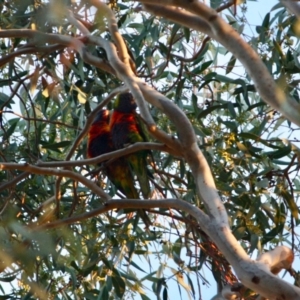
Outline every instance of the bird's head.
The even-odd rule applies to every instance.
[[[110,113],[109,110],[105,109],[103,109],[99,111],[96,116],[93,122],[93,124],[100,122],[104,122],[108,124],[109,122],[109,117]]]
[[[132,95],[133,94],[126,92],[128,93],[123,93],[119,94],[114,104],[114,109],[119,112],[126,113],[131,113],[135,111],[137,107],[137,105]]]

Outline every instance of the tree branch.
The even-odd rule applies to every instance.
[[[138,208],[148,209],[155,208],[176,209],[184,211],[194,216],[198,220],[200,226],[208,227],[210,222],[208,216],[203,212],[199,209],[195,207],[191,204],[185,201],[178,199],[151,200],[119,199],[117,200],[110,200],[105,203],[98,208],[92,211],[82,214],[78,216],[74,216],[63,220],[58,220],[41,226],[37,226],[33,224],[29,226],[37,230],[41,230],[53,228],[75,223],[79,221],[93,217],[115,209],[133,208],[140,209]]]
[[[285,0],[280,0],[281,3],[293,14],[299,19],[300,17],[300,9],[299,2],[294,0],[295,1]]]
[[[208,234],[231,264],[240,279],[246,286],[271,299],[290,299],[297,300],[300,296],[300,289],[289,284],[274,276],[270,271],[266,271],[266,267],[261,262],[257,263],[249,258],[244,250],[234,237],[229,227],[227,213],[223,204],[218,194],[210,168],[205,158],[197,145],[195,136],[192,127],[184,113],[172,102],[156,91],[142,83],[139,84],[144,94],[146,100],[160,109],[167,114],[171,121],[175,124],[182,147],[182,151],[193,173],[195,180],[198,194],[205,204],[210,217],[210,222],[209,226],[204,228],[197,215],[192,214],[198,221],[202,229]],[[278,285],[275,290],[274,285]],[[172,208],[176,208],[175,204]]]
[[[253,81],[257,90],[264,101],[283,114],[287,119],[300,126],[300,104],[288,95],[285,95],[284,91],[278,86],[276,84],[265,65],[252,47],[246,43],[234,28],[224,21],[217,13],[217,12],[199,1],[170,0],[162,4],[160,0],[140,0],[139,2],[150,4],[156,4],[164,6],[170,5],[182,7],[207,23],[210,28],[210,34],[207,26],[203,26],[203,22],[198,26],[197,22],[188,21],[184,18],[188,18],[185,12],[179,17],[180,13],[178,13],[177,20],[172,20],[175,22],[187,26],[187,22],[189,22],[189,26],[196,30],[204,32],[220,43],[232,53],[236,58],[240,60],[249,74]],[[156,11],[159,15],[159,10]]]
[[[0,187],[0,191],[7,189],[16,185],[17,183],[25,178],[31,174],[28,172],[24,172],[20,174],[13,179],[7,182],[1,184]]]
[[[246,269],[241,272],[242,276],[242,281],[249,281],[250,285],[245,285],[256,290],[262,290],[268,287],[272,283],[272,291],[267,291],[260,293],[271,299],[288,300],[295,300],[299,299],[300,293],[300,289],[290,284],[283,281],[272,273],[278,266],[286,268],[290,266],[292,259],[291,251],[286,247],[278,247],[277,250],[266,253],[259,258],[257,262],[249,259],[245,253],[243,260],[238,254],[240,245],[236,244],[237,248],[231,250],[230,260],[234,256],[236,261],[237,259],[242,266],[238,268]],[[92,211],[83,214],[41,225],[31,223],[30,228],[33,230],[42,230],[55,228],[71,224],[90,218],[117,208],[118,209],[126,208],[149,209],[157,207],[162,208],[171,208],[184,211],[193,216],[198,222],[202,230],[214,240],[217,236],[218,243],[221,236],[231,234],[226,228],[219,233],[220,228],[216,225],[214,220],[210,218],[198,208],[187,202],[179,199],[154,200],[136,200],[128,199],[124,200],[111,200],[102,205],[98,208]],[[226,258],[228,253],[223,252]]]
[[[174,152],[170,152],[168,147],[163,144],[154,143],[146,142],[138,142],[140,143],[135,143],[126,147],[122,149],[113,151],[90,159],[86,159],[75,161],[63,161],[47,162],[39,161],[36,166],[43,167],[70,167],[81,166],[91,164],[95,165],[101,162],[113,159],[113,160],[126,155],[142,150],[152,150],[163,151],[174,155]]]
[[[106,194],[102,189],[93,182],[92,181],[77,173],[67,170],[60,170],[48,168],[44,168],[27,164],[5,163],[0,163],[0,170],[23,170],[23,171],[35,174],[44,175],[53,175],[61,178],[62,177],[67,177],[80,182],[87,187],[101,198],[104,200],[108,200],[112,198]]]
[[[126,85],[131,91],[136,100],[141,112],[143,118],[147,125],[149,132],[156,138],[160,141],[164,143],[178,153],[178,149],[180,152],[180,145],[175,138],[171,137],[157,127],[153,120],[153,119],[149,112],[148,108],[145,104],[143,96],[140,90],[141,84],[142,83],[133,73],[129,71],[125,64],[120,61],[116,52],[116,50],[111,43],[100,37],[89,36],[87,38],[89,42],[100,46],[105,49],[109,60],[112,66],[117,72],[122,80],[126,83]]]

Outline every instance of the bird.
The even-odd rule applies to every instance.
[[[90,128],[88,136],[88,147],[87,156],[91,158],[114,151],[115,149],[113,145],[110,131],[109,122],[110,113],[109,110],[103,109],[97,115],[95,119]],[[103,163],[99,165],[105,166],[105,172],[108,178],[115,186],[119,190],[123,193],[126,197],[135,199],[139,198],[138,193],[134,185],[133,177],[127,163],[124,158],[120,158],[108,164]]]
[[[137,142],[143,142],[147,141],[146,135],[140,120],[139,116],[136,112],[137,105],[131,93],[127,92],[118,95],[114,103],[113,110],[110,120],[111,133],[113,144],[116,149],[120,149],[129,144],[133,144]],[[149,198],[151,190],[149,180],[149,171],[147,167],[147,157],[150,151],[146,150],[142,150],[128,155],[125,157],[131,169],[133,174],[135,174],[139,183],[142,194],[144,198]]]
[[[102,109],[102,110],[98,112],[89,130],[88,134],[87,157],[89,158],[93,158],[97,156],[111,152],[115,150],[112,140],[111,132],[109,123],[110,119],[110,111],[106,109]],[[134,178],[129,167],[127,162],[123,156],[109,163],[103,162],[99,164],[104,167],[104,171],[109,180],[113,183],[116,188],[124,194],[127,198],[132,199],[139,199],[139,195],[134,183]],[[148,228],[151,223],[149,218],[143,210],[138,210],[138,213]]]

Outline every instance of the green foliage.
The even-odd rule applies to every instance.
[[[57,299],[126,299],[138,295],[142,299],[150,299],[149,290],[159,299],[168,299],[173,281],[177,283],[182,299],[195,298],[200,293],[198,282],[209,285],[208,279],[202,276],[201,269],[208,266],[217,281],[226,282],[232,274],[226,260],[197,225],[185,212],[159,209],[150,215],[155,225],[146,231],[137,216],[127,220],[124,210],[107,213],[56,229],[39,231],[39,225],[58,219],[62,220],[91,211],[99,206],[99,198],[85,186],[65,177],[57,187],[57,177],[6,169],[0,171],[1,219],[0,293],[2,298],[27,299],[42,298]],[[229,215],[233,233],[249,254],[270,248],[283,242],[290,243],[299,218],[299,147],[300,139],[293,133],[297,130],[276,111],[262,102],[251,80],[234,56],[226,54],[226,50],[202,34],[138,10],[136,2],[110,1],[123,37],[135,63],[138,75],[180,107],[191,121],[201,149],[209,163],[219,191]],[[36,165],[42,162],[57,162],[65,160],[72,144],[84,126],[88,115],[113,89],[123,85],[114,75],[85,62],[75,50],[58,45],[51,49],[47,41],[38,41],[36,47],[48,45],[48,49],[41,49],[10,58],[2,64],[0,101],[1,125],[0,161]],[[299,101],[299,42],[296,29],[298,21],[279,5],[265,17],[248,42],[259,54],[273,76],[284,90]],[[35,29],[43,32],[73,36],[77,34],[76,28],[58,11],[71,9],[93,34],[111,40],[100,13],[93,22],[95,13],[85,1],[64,1],[58,6],[46,1],[2,1],[0,23],[1,29]],[[160,196],[177,197],[204,208],[195,191],[195,185],[190,169],[184,161],[165,153],[153,152],[156,166],[155,179]],[[1,39],[1,58],[32,44],[30,39],[19,37]],[[159,128],[176,137],[175,126],[157,108],[149,106],[150,111]],[[113,185],[100,172],[98,184],[111,196],[120,197]],[[91,173],[95,166],[85,165],[70,169],[96,182]],[[70,160],[86,159],[86,139],[83,139]],[[241,15],[235,16],[227,9],[229,21],[242,31],[245,3]],[[86,45],[90,53],[107,62],[107,55],[103,49],[92,45]],[[219,7],[223,1],[210,1],[213,8]],[[58,189],[62,195],[59,203],[54,202]],[[9,292],[1,283],[12,282]]]

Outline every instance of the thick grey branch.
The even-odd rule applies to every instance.
[[[171,208],[181,210],[186,212],[193,216],[199,223],[201,229],[207,233],[213,240],[217,241],[217,244],[224,243],[219,240],[230,239],[235,240],[228,227],[220,231],[219,226],[211,219],[203,213],[200,209],[185,201],[178,199],[154,200],[135,200],[127,199],[125,200],[111,200],[107,202],[99,208],[81,215],[62,220],[55,221],[50,223],[41,225],[33,224],[30,227],[35,230],[41,230],[48,229],[75,223],[84,219],[93,217],[116,208],[135,208],[139,209],[141,208],[148,209],[157,207],[164,208]],[[290,300],[297,300],[300,296],[300,289],[283,281],[279,278],[271,273],[269,261],[266,257],[256,262],[248,258],[246,254],[238,243],[232,243],[236,245],[236,248],[228,249],[223,253],[227,259],[235,261],[233,266],[239,273],[241,272],[243,281],[250,282],[247,286],[255,290],[264,288],[264,284],[273,284],[272,290],[269,294],[269,299]],[[285,249],[281,249],[281,253],[286,252]],[[277,261],[275,258],[275,263],[277,266]]]
[[[296,15],[299,20],[300,17],[300,7],[299,2],[294,0],[295,1],[285,0],[280,0],[280,1],[292,14]]]
[[[158,0],[141,0],[138,2],[153,4],[155,3],[163,6],[170,5],[179,6],[200,18],[210,26],[211,32],[210,34],[205,26],[203,26],[203,22],[199,23],[199,26],[195,21],[186,21],[188,17],[184,11],[180,19],[178,11],[178,19],[173,21],[186,26],[187,26],[187,22],[189,22],[189,26],[196,30],[204,32],[219,42],[231,52],[236,58],[240,60],[249,74],[253,81],[257,90],[264,101],[283,114],[287,119],[300,126],[300,104],[288,95],[285,95],[284,91],[277,85],[259,56],[251,46],[245,42],[235,29],[223,20],[217,13],[217,12],[199,1],[169,0],[163,4]],[[172,17],[176,17],[174,13]]]

